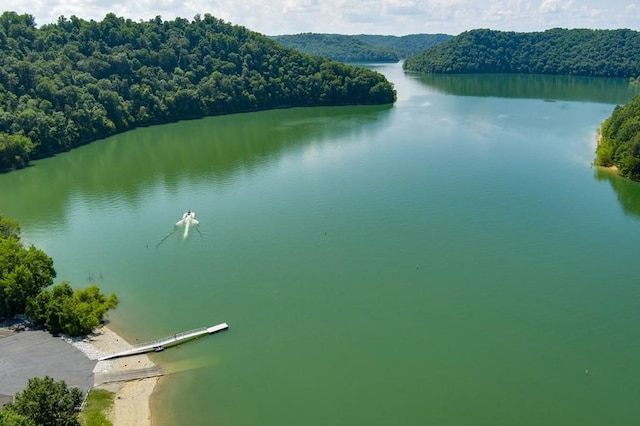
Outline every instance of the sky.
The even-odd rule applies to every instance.
[[[432,34],[440,33],[455,35],[465,31],[480,28],[504,31],[528,32],[541,31],[552,28],[627,29],[640,30],[640,2],[633,0],[544,0],[537,1],[519,0],[28,0],[3,0],[1,10],[33,15],[38,25],[56,22],[60,16],[69,17],[73,15],[83,19],[101,21],[108,12],[137,21],[145,21],[159,16],[164,20],[172,20],[179,17],[191,20],[197,15],[210,14],[219,19],[268,35],[295,34],[306,32],[318,33],[402,35],[423,33]]]

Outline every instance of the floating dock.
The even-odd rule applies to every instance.
[[[228,329],[228,326],[225,322],[217,325],[209,327],[205,327],[172,335],[158,340],[137,345],[130,349],[99,358],[99,361],[109,360],[115,358],[145,353],[155,351],[160,351],[167,347],[173,346],[188,340],[198,338],[199,336],[213,334]]]

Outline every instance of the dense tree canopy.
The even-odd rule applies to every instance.
[[[26,249],[17,238],[0,238],[0,318],[9,318],[25,312],[27,300],[36,296],[44,289],[53,283],[56,273],[53,267],[52,259],[42,251],[32,246]]]
[[[326,57],[343,62],[395,62],[419,52],[429,47],[447,40],[453,36],[441,34],[417,34],[404,36],[366,35],[352,35],[309,33],[270,36],[275,40],[284,45],[308,54]]]
[[[462,33],[448,41],[434,46],[406,60],[404,66],[405,70],[433,73],[515,73],[569,75],[603,77],[640,77],[640,33],[629,29],[611,30],[567,29],[553,29],[542,32],[520,33],[480,29]]]
[[[596,164],[603,166],[616,166],[620,174],[633,180],[640,181],[640,95],[636,95],[630,102],[623,106],[616,106],[611,116],[604,121],[600,130],[600,139],[596,151]]]
[[[0,15],[0,164],[0,171],[22,167],[31,159],[48,156],[112,134],[140,126],[206,116],[281,107],[331,105],[382,104],[395,102],[395,92],[392,85],[379,73],[358,67],[354,67],[297,52],[243,27],[231,25],[209,15],[197,16],[191,21],[180,18],[164,22],[160,17],[144,22],[136,22],[109,14],[100,22],[60,17],[57,22],[37,28],[33,16],[6,12]]]
[[[394,51],[400,59],[404,59],[414,55],[432,46],[439,44],[452,38],[452,35],[438,33],[436,34],[413,34],[402,36],[380,35],[363,34],[354,36],[354,37],[371,45],[381,48],[388,48]]]
[[[43,426],[47,425],[64,426],[79,426],[78,413],[83,397],[82,392],[77,388],[68,388],[64,381],[57,381],[46,375],[44,378],[35,378],[29,379],[28,385],[23,391],[16,394],[14,401],[6,405],[0,412],[0,425]]]
[[[322,56],[343,62],[397,62],[399,59],[398,55],[392,49],[386,48],[381,48],[367,43],[358,39],[355,36],[336,34],[300,33],[302,34],[270,36],[269,37],[285,46],[292,48],[310,55]]]
[[[26,311],[27,317],[45,328],[50,332],[56,334],[60,333],[72,336],[78,336],[87,335],[100,325],[101,320],[108,310],[116,307],[119,301],[114,293],[107,297],[101,293],[96,285],[83,289],[73,290],[67,281],[55,286],[49,290],[45,290],[29,300]]]

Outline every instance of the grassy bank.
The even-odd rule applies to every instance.
[[[92,389],[89,393],[85,404],[80,415],[80,421],[83,426],[113,426],[112,422],[108,420],[107,415],[113,406],[115,393],[109,391],[100,389]]]

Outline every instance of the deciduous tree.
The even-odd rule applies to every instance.
[[[100,292],[99,288],[95,285],[82,289],[73,290],[68,282],[64,281],[48,290],[43,291],[29,301],[26,312],[27,316],[37,324],[44,326],[50,333],[61,333],[73,336],[79,336],[88,334],[99,325],[101,320],[108,310],[116,307],[118,303],[117,297],[113,294],[106,296]]]
[[[0,318],[12,317],[17,314],[24,313],[28,299],[34,297],[44,289],[52,284],[56,274],[53,264],[53,260],[44,252],[32,246],[28,248],[23,247],[20,241],[15,238],[0,238]]]
[[[78,415],[78,410],[83,398],[82,392],[77,388],[68,388],[64,381],[57,381],[50,377],[46,376],[42,378],[30,378],[26,388],[15,395],[14,402],[7,404],[0,414],[1,425],[32,425],[79,426]]]

